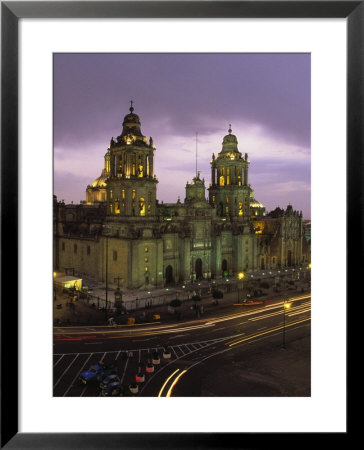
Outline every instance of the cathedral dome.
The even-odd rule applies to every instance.
[[[232,134],[227,134],[223,139],[223,145],[228,144],[232,144],[237,145],[238,143],[236,136]]]
[[[232,134],[231,125],[230,125],[228,130],[229,134],[225,136],[224,135],[222,146],[222,153],[229,152],[239,152],[237,147],[238,143],[237,138],[236,136]]]
[[[133,112],[134,110],[133,106],[132,105],[133,102],[131,100],[131,107],[129,108],[130,112],[124,117],[122,134],[118,137],[118,141],[120,141],[123,137],[128,135],[130,134],[139,137],[144,137],[141,132],[141,124],[139,116]]]
[[[130,110],[131,112],[124,117],[123,126],[126,125],[130,124],[131,125],[139,124],[140,126],[140,119],[138,115],[132,112],[135,109],[131,107]]]
[[[92,182],[90,186],[94,188],[101,187],[106,187],[106,181],[108,177],[109,176],[105,175],[102,174],[101,176],[97,178]]]

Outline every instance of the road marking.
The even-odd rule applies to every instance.
[[[151,340],[156,339],[156,337],[151,337],[151,338],[136,340],[132,340],[132,342],[143,342]]]
[[[185,354],[186,353],[182,350],[180,345],[177,346],[182,353],[184,356]]]
[[[60,361],[64,356],[64,353],[56,362],[53,366],[54,369]]]
[[[63,395],[64,398],[66,395],[72,387],[73,387],[74,383],[79,376],[82,372],[87,363],[91,357],[92,355],[92,353],[91,353],[83,365],[81,369],[74,379],[73,380],[71,384],[67,390]]]
[[[190,335],[189,333],[187,334],[179,335],[170,337],[169,340],[175,339],[180,337],[184,337]]]
[[[70,364],[69,365],[62,374],[61,376],[56,383],[53,388],[54,390],[55,388],[64,375],[68,370],[77,358],[79,356],[78,352],[77,354]]]
[[[85,387],[81,393],[80,396],[81,398],[83,396],[87,388],[87,386],[85,386]]]
[[[121,383],[123,382],[125,375],[128,364],[130,358],[128,357],[126,361],[126,362],[123,373],[122,377],[120,381],[121,381]]]

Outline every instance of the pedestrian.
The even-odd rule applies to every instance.
[[[111,326],[115,325],[114,318],[112,317],[111,316],[108,320],[109,325]]]

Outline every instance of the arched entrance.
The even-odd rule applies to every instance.
[[[292,266],[292,251],[290,250],[288,250],[287,255],[287,266],[290,267]]]
[[[228,274],[228,266],[227,261],[225,258],[222,262],[222,270],[223,276],[227,276]]]
[[[197,280],[202,278],[203,274],[202,273],[202,260],[199,258],[198,258],[195,263],[195,268],[196,278]]]
[[[166,284],[170,284],[173,283],[173,269],[171,265],[169,265],[166,267],[165,274],[165,280]]]

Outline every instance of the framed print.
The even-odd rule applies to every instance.
[[[43,2],[1,2],[2,182],[1,418],[1,445],[5,448],[241,448],[266,445],[278,437],[283,442],[324,438],[347,439],[347,300],[355,295],[358,266],[352,250],[354,237],[361,242],[362,218],[363,76],[364,2],[187,1]],[[281,288],[280,269],[293,273],[284,288],[305,291],[304,280],[292,272],[303,262],[311,277],[311,255],[294,248],[295,223],[303,224],[301,213],[282,203],[266,218],[263,204],[255,200],[253,175],[248,177],[248,151],[253,148],[256,159],[263,158],[267,147],[279,160],[278,181],[269,179],[269,171],[278,164],[273,158],[254,178],[267,184],[266,200],[278,185],[289,206],[295,192],[307,201],[307,211],[312,211],[312,290],[314,299],[304,326],[310,339],[311,366],[299,369],[310,374],[310,384],[303,375],[300,389],[290,390],[289,375],[277,365],[270,369],[275,381],[270,390],[246,392],[259,384],[260,376],[239,357],[226,363],[224,370],[235,364],[242,373],[233,395],[222,389],[203,396],[194,379],[183,385],[188,370],[205,361],[248,339],[239,322],[223,344],[218,339],[192,340],[184,347],[166,337],[153,345],[154,333],[133,335],[138,346],[121,343],[121,330],[140,329],[147,316],[157,328],[161,304],[174,317],[175,339],[179,338],[182,301],[191,299],[189,336],[203,320],[203,281],[210,297],[237,295],[234,307],[247,310],[254,295],[261,306],[258,290]],[[140,388],[144,350],[150,371],[164,358],[163,364],[176,370],[155,390],[148,396],[135,395],[133,384]],[[136,383],[127,382],[127,395],[111,400],[106,382],[109,358],[119,362],[125,356],[118,382],[128,379],[127,367],[137,370]],[[91,258],[103,294],[77,284],[91,274],[77,263]],[[122,121],[121,135],[104,141],[95,124],[100,122],[107,132],[111,115]],[[288,306],[275,330],[281,354],[287,345]],[[259,286],[243,279],[258,271],[264,277],[266,270],[277,270],[274,286],[259,278]],[[101,320],[80,327],[81,301]],[[166,185],[165,203],[156,201],[155,188],[161,171]],[[293,153],[299,155],[309,181],[305,184],[299,170],[290,165]],[[66,191],[77,186],[85,200],[74,205]],[[260,117],[273,109],[269,132],[261,126]],[[256,112],[235,125],[237,113],[247,107]],[[97,159],[102,171],[89,180],[91,159]],[[178,177],[187,179],[185,201],[176,187]],[[73,329],[61,327],[65,312],[75,320]],[[178,280],[181,293],[169,299],[168,288]],[[98,370],[102,373],[95,389],[85,386]],[[203,326],[224,329],[217,312],[215,322],[207,321]],[[97,205],[107,219],[84,215],[84,211],[95,213]],[[279,222],[287,237],[274,242]],[[263,325],[254,337],[263,341],[268,332]],[[219,226],[211,243],[206,237],[218,221]],[[157,300],[149,286],[165,291]],[[298,149],[293,135],[307,142]],[[274,74],[265,62],[274,57]],[[107,334],[110,344],[107,350],[101,343]],[[192,287],[184,300],[185,282]],[[167,151],[154,151],[160,141]],[[283,247],[281,261],[274,252]],[[282,305],[292,306],[288,294]],[[153,138],[142,133],[150,127]],[[166,163],[174,148],[173,163]],[[216,124],[227,115],[226,125]],[[187,128],[176,132],[176,123]],[[237,70],[244,56],[244,69]],[[79,238],[73,239],[76,225]],[[221,379],[231,379],[221,371]]]

